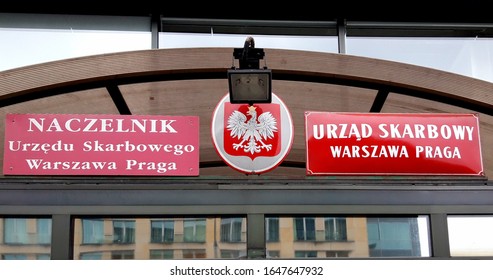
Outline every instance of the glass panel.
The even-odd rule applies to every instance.
[[[221,221],[221,232],[220,234],[221,238],[221,242],[241,242],[242,240],[242,223],[243,219],[241,218],[223,218]]]
[[[124,244],[135,243],[135,221],[131,220],[133,221],[113,221],[113,242],[116,243]]]
[[[187,249],[183,250],[183,258],[186,259],[202,259],[206,258],[206,251],[203,249]]]
[[[103,255],[103,253],[101,252],[89,252],[87,253],[81,253],[80,255],[80,259],[83,260],[101,260]]]
[[[234,259],[246,257],[246,217],[189,217],[185,218],[179,217],[154,217],[152,218],[119,219],[105,218],[78,218],[74,220],[74,259],[137,259],[141,260],[150,259],[190,259],[194,258],[207,259]]]
[[[159,47],[163,49],[176,48],[189,48],[212,47],[224,47],[239,48],[243,47],[245,40],[249,35],[255,38],[255,48],[267,48],[284,49],[338,53],[338,41],[336,36],[292,36],[270,35],[234,34],[219,34],[189,33],[183,33],[161,32],[159,35]]]
[[[48,218],[4,218],[0,220],[0,229],[2,229],[3,238],[0,238],[4,243],[0,242],[0,259],[31,260],[50,259],[51,251],[51,233],[52,221]]]
[[[5,244],[28,244],[27,221],[27,219],[19,218],[8,218],[4,220],[4,240]]]
[[[2,257],[3,260],[27,260],[27,255],[25,254],[3,254]]]
[[[205,236],[206,220],[204,219],[188,219],[184,221],[184,241],[187,242],[205,242]]]
[[[271,217],[270,219],[269,216],[266,220],[265,231],[266,229],[266,242],[278,242],[279,240],[279,218],[275,217]]]
[[[150,259],[173,259],[174,253],[173,255],[173,250],[150,250]]]
[[[124,251],[112,251],[111,254],[111,259],[115,260],[122,259],[134,259],[134,252],[132,251],[126,250],[122,250]]]
[[[174,240],[174,221],[172,220],[163,220],[161,221],[151,221],[151,241],[152,243],[156,243],[173,242]]]
[[[347,37],[347,53],[353,55],[363,56],[417,65],[455,73],[492,82],[493,62],[493,40],[489,38],[410,38],[388,37],[384,38],[380,37]]]
[[[316,258],[317,256],[317,251],[295,251],[295,258]]]
[[[36,259],[39,260],[50,260],[50,255],[48,254],[38,254],[40,255],[36,255]]]
[[[62,30],[38,29],[0,28],[0,35],[3,39],[0,45],[0,71],[40,63],[76,57],[126,51],[151,49],[151,32],[145,32],[102,31],[84,30]],[[36,55],[27,55],[25,54],[36,53]]]
[[[294,240],[299,241],[311,241],[315,240],[315,218],[309,217],[304,217],[300,218],[294,218]]]
[[[450,252],[452,257],[461,256],[493,256],[493,216],[474,216],[451,216],[447,217],[449,236]]]
[[[325,218],[325,239],[328,241],[343,241],[347,240],[346,222],[346,218]]]
[[[222,259],[236,259],[241,258],[245,256],[244,254],[245,253],[240,250],[221,250],[220,254]]]
[[[281,216],[283,217],[266,217],[266,246],[267,258],[356,258],[379,257],[430,257],[428,216],[398,217],[332,217],[328,216],[306,217],[295,216],[297,217]],[[278,232],[279,242],[267,242],[273,232]],[[271,222],[277,220],[276,226]]]
[[[82,228],[83,232],[82,237],[82,243],[85,244],[100,244],[104,243],[104,238],[105,238],[103,226],[104,225],[104,221],[99,219],[94,220],[90,219],[85,219],[83,220],[82,221]]]
[[[279,258],[280,256],[280,251],[278,251],[268,250],[266,255],[268,259],[269,258]]]
[[[418,224],[416,218],[367,218],[369,251],[370,257],[384,257],[421,256],[419,243]]]
[[[51,242],[51,234],[52,226],[51,219],[39,219],[37,220],[37,224],[38,242],[41,244],[50,244]]]

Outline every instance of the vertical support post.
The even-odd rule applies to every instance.
[[[346,52],[346,36],[347,32],[346,27],[346,20],[344,19],[339,19],[337,20],[337,24],[338,44],[338,50],[340,54],[345,54]]]
[[[265,220],[263,214],[247,214],[247,259],[254,259],[265,258],[266,256],[265,228]]]
[[[72,246],[71,242],[72,238],[71,221],[70,215],[56,214],[52,216],[52,223],[51,252],[51,260],[69,260],[73,259],[72,252]]]
[[[449,236],[447,218],[447,213],[441,213],[439,214],[430,214],[430,220],[431,242],[432,257],[447,258],[451,257],[450,251]]]
[[[151,17],[151,48],[154,49],[159,49],[159,33],[161,29],[161,19],[160,15],[156,14],[152,14]]]

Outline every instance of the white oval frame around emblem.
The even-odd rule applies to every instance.
[[[280,104],[280,114],[281,118],[280,122],[281,126],[281,150],[278,155],[270,157],[263,156],[259,156],[253,159],[247,156],[233,156],[226,153],[224,147],[224,106],[225,102],[229,102],[229,92],[220,100],[213,113],[211,124],[211,131],[213,143],[217,152],[224,161],[232,168],[248,175],[265,173],[274,169],[281,164],[281,163],[289,153],[293,144],[294,132],[293,120],[289,111],[282,100],[273,93],[272,94],[272,103]],[[257,106],[262,106],[262,104],[253,104]]]

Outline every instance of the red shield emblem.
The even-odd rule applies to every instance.
[[[272,103],[254,104],[252,107],[247,104],[231,104],[229,101],[229,94],[225,95],[214,110],[212,121],[211,130],[213,142],[217,152],[228,165],[233,168],[246,174],[259,174],[267,172],[275,168],[282,162],[289,152],[291,148],[294,136],[292,119],[288,109],[282,101],[272,92]]]
[[[280,105],[271,103],[251,106],[244,104],[232,104],[229,102],[225,102],[224,107],[224,149],[227,154],[234,156],[249,156],[252,160],[259,156],[275,156],[279,154],[281,145]]]

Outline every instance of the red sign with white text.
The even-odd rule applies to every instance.
[[[199,116],[161,116],[62,114],[6,114],[3,173],[7,175],[115,175],[124,176],[128,175],[151,176],[199,176]]]
[[[477,114],[434,114],[350,113],[305,112],[306,145],[307,151],[307,175],[443,175],[484,176],[479,133],[479,122]]]

